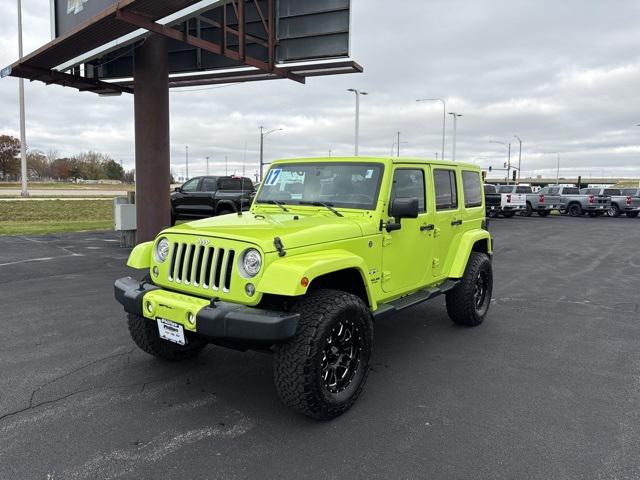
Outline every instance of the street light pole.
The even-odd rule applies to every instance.
[[[354,92],[356,101],[355,112],[355,133],[354,152],[354,156],[359,156],[359,121],[360,99],[360,95],[368,95],[367,92],[360,91],[356,89],[351,88],[346,91]]]
[[[29,197],[28,186],[28,171],[26,151],[25,101],[24,96],[24,78],[19,78],[19,97],[20,119],[20,138],[21,160],[21,197]],[[17,0],[18,20],[18,36],[19,58],[22,59],[23,55],[22,24],[22,15],[21,0]]]
[[[452,160],[455,161],[456,159],[456,153],[457,131],[457,118],[461,117],[463,115],[453,112],[449,112],[449,114],[453,116],[453,141]]]
[[[187,181],[189,177],[189,160],[188,151],[189,147],[187,146],[185,146],[185,151],[186,169],[186,177]]]
[[[557,172],[556,181],[556,185],[559,185],[559,179],[560,161],[560,153],[557,153]]]
[[[429,98],[427,99],[417,99],[416,102],[431,101],[438,101],[442,103],[443,107],[442,133],[442,138],[441,159],[444,160],[445,158],[444,154],[445,148],[445,140],[446,118],[446,103],[444,99],[440,98]]]
[[[397,156],[399,159],[400,155],[400,137],[401,133],[399,130],[397,133]]]
[[[523,143],[521,139],[518,135],[514,135],[514,136],[519,142],[519,148],[518,167],[518,174],[517,178],[518,180],[518,184],[520,183],[521,175],[521,169],[522,149],[522,143]]]
[[[500,144],[508,148],[508,156],[506,164],[506,172],[507,170],[506,181],[507,185],[511,184],[510,183],[510,174],[511,164],[510,160],[511,150],[511,143],[507,143],[499,141],[495,141],[493,140],[488,143]]]
[[[260,179],[261,182],[263,178],[264,156],[264,138],[274,132],[283,130],[282,128],[274,129],[269,131],[265,133],[264,131],[265,127],[260,126],[260,167],[259,169]]]
[[[207,156],[206,159],[206,175],[209,176],[209,158],[211,157]]]

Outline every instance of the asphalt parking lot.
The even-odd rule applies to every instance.
[[[139,351],[130,340],[120,305],[113,300],[112,280],[130,273],[124,265],[127,254],[113,233],[0,238],[0,304],[2,308],[0,398],[0,479],[227,478],[560,479],[640,478],[640,251],[638,244],[640,221],[624,218],[533,218],[495,219],[490,224],[496,241],[494,300],[486,322],[476,329],[457,328],[448,320],[442,299],[416,307],[404,315],[377,323],[373,370],[363,394],[353,409],[333,422],[319,423],[292,413],[280,404],[271,380],[271,356],[260,353],[241,353],[210,346],[199,358],[178,364],[163,363]]]

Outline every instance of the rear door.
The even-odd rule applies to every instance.
[[[389,206],[395,198],[418,198],[420,213],[416,219],[405,218],[401,220],[401,229],[383,234],[382,262],[382,290],[388,293],[402,293],[427,282],[430,278],[433,236],[435,228],[433,224],[433,207],[429,208],[427,202],[428,168],[420,166],[399,166],[394,169],[393,178],[393,183]]]
[[[433,251],[432,270],[433,277],[440,278],[446,276],[445,266],[450,263],[450,258],[455,252],[457,234],[461,231],[463,220],[459,205],[458,190],[459,181],[455,168],[433,166],[432,175],[434,188],[435,218],[434,245]]]

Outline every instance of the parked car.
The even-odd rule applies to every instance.
[[[574,217],[581,216],[586,213],[593,217],[604,215],[609,209],[611,204],[610,197],[604,195],[590,194],[581,194],[577,187],[570,187],[563,186],[554,188],[559,188],[559,193],[561,197],[562,207],[561,213],[566,213]]]
[[[640,188],[623,188],[625,189],[621,189],[622,196],[623,195],[630,196],[634,198],[640,197]],[[636,212],[631,212],[631,216],[629,213],[626,213],[628,217],[632,218],[636,218],[639,214]]]
[[[508,186],[500,186],[500,193],[526,194],[526,205],[524,210],[520,212],[521,215],[529,217],[535,212],[542,217],[548,216],[552,210],[562,210],[561,198],[557,190],[553,193],[548,191],[544,193],[541,189],[537,194],[533,192],[532,187],[520,185],[512,185]]]
[[[171,225],[175,224],[176,220],[183,219],[195,219],[227,214],[249,209],[255,190],[252,181],[248,178],[229,176],[205,176],[190,179],[180,187],[177,187],[171,195]]]
[[[411,159],[358,157],[346,159],[323,158],[276,161],[272,164],[251,207],[252,215],[219,217],[203,222],[192,222],[163,230],[154,241],[139,244],[131,253],[127,265],[140,270],[144,281],[126,277],[115,282],[115,296],[127,313],[129,334],[140,349],[163,360],[175,361],[196,357],[209,343],[241,350],[253,349],[273,353],[273,376],[277,393],[284,404],[301,413],[325,421],[345,413],[358,398],[369,374],[373,343],[373,321],[395,315],[442,294],[452,322],[469,327],[481,325],[490,307],[493,281],[491,233],[487,230],[479,167],[467,163]],[[192,369],[195,363],[186,363],[184,370]]]
[[[617,217],[624,213],[630,218],[634,218],[637,217],[640,211],[640,198],[637,189],[627,189],[632,191],[627,194],[623,193],[621,189],[611,188],[587,188],[579,190],[582,194],[605,195],[610,197],[611,204],[609,209],[606,214],[611,217]]]
[[[518,212],[523,211],[526,207],[526,195],[519,193],[511,193],[511,186],[495,186],[487,184],[484,187],[486,203],[486,214],[490,217],[497,217],[500,213],[506,218],[512,217]]]

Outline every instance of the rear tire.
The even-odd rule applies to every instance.
[[[364,387],[368,374],[373,342],[373,331],[371,315],[363,301],[357,296],[339,290],[322,289],[308,294],[295,305],[293,310],[301,314],[295,336],[288,342],[276,347],[274,362],[274,380],[279,397],[285,405],[309,417],[320,420],[330,420],[346,412],[355,402]]]
[[[567,210],[568,214],[572,217],[578,217],[583,215],[583,210],[580,204],[576,203],[574,203],[569,205]]]
[[[195,357],[203,350],[207,343],[199,339],[188,336],[189,332],[185,332],[187,340],[187,344],[183,346],[164,340],[159,337],[157,326],[155,321],[133,314],[128,314],[127,317],[130,334],[133,340],[139,348],[149,354],[161,359],[169,361],[177,361]]]
[[[637,218],[640,212],[626,212],[626,216],[629,218]]]
[[[610,207],[607,212],[607,215],[610,217],[619,217],[621,214],[620,210],[617,204],[612,203]]]
[[[485,253],[472,252],[469,258],[465,272],[459,284],[453,289],[446,293],[446,304],[448,315],[455,324],[472,327],[482,323],[488,311],[491,299],[493,282],[491,261]]]

